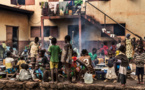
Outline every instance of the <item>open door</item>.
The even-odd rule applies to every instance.
[[[19,37],[18,32],[18,27],[8,26],[6,26],[6,44],[11,47],[18,49],[18,35]]]
[[[13,46],[13,40],[12,42],[13,38],[13,27],[11,26],[6,26],[6,44],[11,47]]]

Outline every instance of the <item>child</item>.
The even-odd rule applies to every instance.
[[[126,49],[124,45],[121,45],[119,49],[120,52],[119,55],[116,56],[116,60],[117,59],[121,60],[121,64],[119,70],[119,80],[121,81],[121,85],[124,87],[126,83],[126,80],[127,68],[129,65],[129,61],[126,55],[125,56]]]
[[[96,65],[97,63],[98,65],[97,60],[97,56],[96,52],[97,54],[97,50],[98,49],[94,48],[92,50],[92,54],[90,51],[89,55],[91,58],[93,66],[94,68]]]
[[[43,74],[43,80],[44,82],[48,82],[51,75],[50,72],[49,64],[46,64],[45,66],[45,70]]]
[[[34,74],[36,75],[36,79],[37,78],[40,80],[42,80],[43,76],[43,73],[40,69],[38,64],[36,64],[35,67]]]
[[[38,59],[38,54],[40,46],[39,48],[40,44],[39,46],[39,38],[37,37],[36,36],[34,42],[31,42],[30,45],[30,51],[31,59],[36,58]]]
[[[118,78],[117,77],[115,71],[114,64],[115,58],[113,58],[113,52],[111,51],[109,51],[108,54],[109,57],[108,64],[107,63],[108,68],[106,76],[106,80],[103,82],[107,82],[109,78],[111,80]],[[115,83],[116,80],[115,79],[113,83]]]
[[[138,84],[144,84],[143,80],[144,70],[144,65],[145,57],[145,53],[143,51],[143,47],[141,46],[139,46],[136,53],[134,55],[136,66],[136,74],[138,77]],[[141,81],[140,78],[140,74],[141,76]]]
[[[54,68],[56,72],[56,80],[58,83],[58,67],[59,59],[59,55],[61,52],[61,51],[60,47],[56,45],[57,41],[57,39],[56,38],[52,38],[52,45],[50,47],[48,52],[49,52],[51,56],[50,59],[50,66],[51,72],[52,84],[54,81],[54,75],[53,77],[54,73]]]
[[[17,64],[19,66],[19,70],[23,69],[22,68],[21,66],[22,64],[26,64],[26,63],[23,56],[21,56],[20,59]]]
[[[72,61],[73,59],[71,66],[71,73],[70,73],[72,77],[72,80],[74,77],[75,81],[77,79],[77,75],[79,71],[79,69],[78,71],[79,67],[77,67],[77,61],[76,63],[77,59],[77,53],[75,52],[73,52]]]
[[[90,56],[88,55],[88,51],[85,49],[83,49],[81,55],[81,56],[78,61],[80,60],[80,64],[82,65],[81,70],[80,72],[77,80],[79,81],[82,75],[84,75],[86,72],[93,73],[93,66],[92,65]]]
[[[69,84],[70,82],[70,67],[72,63],[72,53],[73,51],[71,43],[70,45],[71,38],[68,34],[66,37],[65,35],[65,45],[62,51],[61,60],[61,61],[64,65],[67,76],[67,81],[65,83]]]
[[[40,66],[41,64],[41,70],[43,71],[45,67],[46,64],[49,64],[49,62],[46,56],[45,55],[45,50],[41,50],[39,53],[40,60],[38,62]]]
[[[17,80],[24,81],[30,80],[32,77],[29,71],[28,72],[28,68],[29,68],[27,64],[21,64],[21,68],[23,68],[19,71],[21,72],[16,76]]]
[[[15,64],[14,59],[10,57],[12,56],[11,52],[7,52],[7,58],[6,56],[5,61],[6,73],[7,71],[10,75],[10,73],[14,73],[15,72],[13,68],[13,67]]]

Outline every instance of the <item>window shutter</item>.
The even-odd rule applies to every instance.
[[[35,0],[25,0],[25,5],[35,5]]]
[[[41,35],[40,36],[41,32],[40,27],[31,27],[31,37],[40,37]]]
[[[11,4],[17,5],[17,0],[11,0]]]
[[[52,26],[54,27],[50,27],[50,35],[53,37],[58,38],[59,37],[59,33],[58,28],[57,26]]]
[[[6,26],[6,43],[9,44],[12,48],[13,44],[12,40],[13,34],[13,27],[9,26]]]

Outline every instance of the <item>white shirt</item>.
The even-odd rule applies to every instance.
[[[12,64],[11,64],[14,60],[15,59],[9,57],[5,59],[5,63],[6,69],[11,68],[12,68]]]

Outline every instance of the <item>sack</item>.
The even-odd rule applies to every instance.
[[[92,74],[90,74],[86,72],[84,76],[84,82],[88,84],[94,83],[93,82],[93,78]]]

